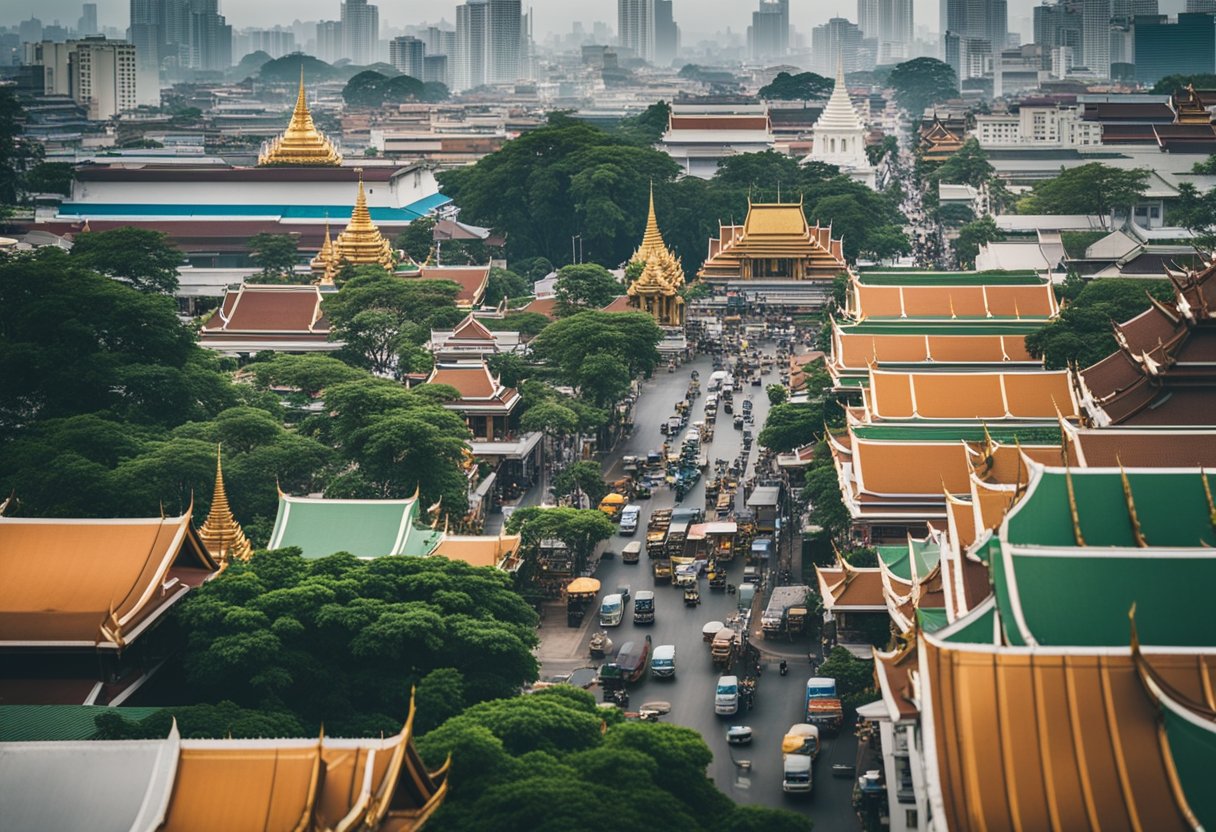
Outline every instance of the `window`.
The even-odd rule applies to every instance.
[[[918,827],[918,814],[916,809],[906,809],[906,826],[911,829]]]

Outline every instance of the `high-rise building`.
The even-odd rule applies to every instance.
[[[1165,76],[1216,73],[1216,16],[1204,13],[1180,13],[1173,24],[1165,16],[1136,18],[1134,28],[1134,56],[1136,80],[1151,86]]]
[[[673,9],[673,0],[654,0],[655,6],[655,64],[661,66],[671,66],[676,59],[679,48],[680,35],[678,26],[674,20]]]
[[[880,45],[876,63],[885,65],[898,63],[913,57],[911,47],[914,37],[913,0],[877,0],[877,38]],[[863,30],[863,37],[871,37],[867,33]]]
[[[439,82],[451,87],[452,83],[449,67],[450,63],[449,56],[445,54],[432,55],[426,54],[423,60],[423,72],[422,81],[427,82]]]
[[[1069,72],[1078,59],[1081,51],[1081,18],[1077,0],[1064,0],[1057,3],[1044,3],[1034,8],[1033,28],[1034,42],[1039,48],[1042,69],[1050,69],[1055,77],[1066,77],[1057,73],[1057,69],[1066,67]],[[1057,54],[1066,57],[1061,61],[1057,60]],[[1062,48],[1068,51],[1058,53]]]
[[[82,14],[77,23],[76,34],[81,37],[87,37],[99,34],[97,12],[97,3],[84,3],[82,6]]]
[[[329,63],[335,62],[344,56],[342,25],[341,21],[319,21],[316,26],[316,57]]]
[[[427,30],[425,36],[425,47],[427,55],[443,55],[452,56],[455,51],[455,40],[456,34],[454,30],[441,29],[432,25]]]
[[[42,79],[42,93],[48,95],[71,95],[69,67],[71,52],[75,43],[59,43],[48,41],[22,43],[24,65],[41,69]]]
[[[789,0],[760,0],[759,7],[752,15],[752,23],[749,29],[749,51],[752,59],[756,61],[782,59],[789,52]]]
[[[224,16],[218,13],[218,0],[191,0],[190,11],[189,61],[187,67],[207,71],[222,71],[232,67],[232,27],[227,24]]]
[[[410,36],[401,36],[392,39],[389,43],[389,62],[396,69],[404,74],[420,80],[424,78],[424,61],[426,52],[425,43],[418,38]]]
[[[1159,5],[1158,0],[1112,0],[1112,18],[1122,21],[1129,21],[1137,16],[1154,16],[1159,14]],[[1212,4],[1216,8],[1216,0],[1212,0]]]
[[[456,19],[454,87],[458,92],[484,85],[486,81],[486,68],[488,5],[485,0],[472,0],[456,7]]]
[[[295,34],[292,30],[275,28],[277,29],[251,29],[234,36],[233,45],[233,54],[237,61],[249,54],[260,51],[265,53],[276,59],[285,55],[298,51]]]
[[[486,65],[487,83],[513,83],[521,78],[522,15],[521,0],[488,0],[487,32],[486,43],[487,48]]]
[[[348,58],[354,65],[368,65],[377,61],[380,53],[379,38],[379,21],[378,6],[371,5],[365,0],[344,0],[341,5],[341,15],[343,50],[343,57]]]
[[[74,99],[88,108],[88,118],[95,120],[107,120],[122,112],[132,110],[137,106],[135,46],[119,41],[109,41],[104,38],[88,38],[75,43],[70,56],[69,69],[71,94]]]
[[[1216,13],[1216,0],[1186,0],[1185,13]]]
[[[844,72],[857,72],[871,67],[861,66],[860,53],[862,34],[857,25],[843,18],[832,18],[826,23],[812,29],[811,54],[812,68],[816,73],[828,77],[835,75],[838,65],[843,66]]]
[[[857,0],[857,24],[864,38],[879,38],[879,31],[879,0]]]
[[[618,41],[621,49],[630,51],[637,57],[648,62],[653,62],[655,58],[655,9],[654,0],[617,0],[618,10]]]
[[[989,53],[994,54],[1003,49],[1008,39],[1008,17],[1007,0],[941,0],[941,33],[943,38],[948,34],[956,35],[960,40],[982,40],[989,44]]]
[[[1080,0],[1081,21],[1081,57],[1085,67],[1094,75],[1105,78],[1110,76],[1110,25],[1112,14],[1112,0]]]
[[[43,24],[41,20],[37,18],[31,17],[30,19],[22,21],[18,24],[18,34],[21,42],[40,42],[44,40],[43,31]]]

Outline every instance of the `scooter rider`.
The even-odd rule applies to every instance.
[[[787,661],[783,659],[779,664],[779,672],[781,676],[787,675],[788,670],[788,666]]]

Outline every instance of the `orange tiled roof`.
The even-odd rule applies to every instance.
[[[454,266],[425,266],[421,268],[416,279],[435,280],[447,280],[455,283],[461,288],[456,300],[456,305],[461,308],[468,308],[480,304],[484,297],[491,267],[487,265],[462,267]]]
[[[521,545],[521,535],[487,536],[466,536],[446,535],[432,553],[433,556],[440,556],[465,562],[473,566],[484,567],[502,567],[514,558]]]
[[[907,335],[860,333],[843,333],[838,329],[833,333],[834,346],[831,363],[838,369],[866,370],[871,364],[942,362],[951,363],[975,363],[1028,362],[1037,361],[1029,353],[1025,345],[1025,337],[1020,335]]]
[[[1052,285],[980,285],[932,286],[870,285],[854,280],[850,287],[849,314],[856,319],[875,318],[1027,318],[1049,318],[1059,312]]]
[[[891,371],[871,369],[867,398],[873,419],[1053,419],[1059,413],[1070,419],[1080,419],[1069,371],[1051,371],[1016,373],[988,372],[966,373],[936,373]]]
[[[186,592],[218,573],[220,568],[197,537],[188,512],[178,517],[142,519],[92,520],[0,517],[0,646],[62,646],[119,648],[139,634],[138,627],[165,610]]]

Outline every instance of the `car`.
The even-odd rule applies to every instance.
[[[668,644],[656,646],[653,652],[651,660],[651,675],[656,678],[674,678],[676,674],[676,646]]]
[[[735,725],[728,728],[727,735],[727,740],[728,744],[735,745],[749,744],[752,740],[752,730],[750,726]]]
[[[623,620],[625,602],[620,594],[611,594],[604,597],[601,603],[599,614],[599,622],[601,627],[612,627],[619,626]]]
[[[731,675],[723,675],[718,678],[715,690],[714,706],[716,715],[725,716],[732,716],[738,712],[739,700],[739,681],[737,676]]]

